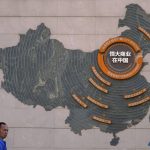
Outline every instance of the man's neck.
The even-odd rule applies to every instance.
[[[4,142],[4,139],[0,137],[0,140],[3,140]]]

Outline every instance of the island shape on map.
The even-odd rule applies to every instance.
[[[50,39],[51,31],[43,23],[38,26],[36,30],[29,29],[26,34],[20,35],[20,41],[16,46],[0,49],[0,68],[3,72],[4,76],[3,75],[4,80],[1,84],[4,89],[9,93],[13,94],[18,100],[27,105],[32,105],[34,106],[39,105],[45,108],[47,112],[59,106],[69,108],[70,113],[65,122],[70,125],[71,130],[75,133],[81,135],[82,130],[92,129],[93,127],[97,127],[104,132],[113,134],[114,138],[111,142],[112,146],[116,144],[118,139],[115,134],[139,123],[147,114],[150,103],[148,102],[138,106],[138,107],[129,108],[123,96],[126,93],[131,93],[131,91],[145,88],[149,89],[141,96],[143,97],[150,96],[150,90],[149,92],[150,85],[143,75],[141,75],[140,72],[133,77],[126,80],[115,80],[108,77],[103,73],[97,63],[97,59],[98,49],[91,52],[86,52],[79,50],[74,50],[66,49],[61,42],[55,39]],[[118,26],[121,27],[127,26],[129,28],[120,34],[120,35],[131,39],[138,43],[142,49],[143,57],[150,52],[150,40],[145,37],[142,32],[139,32],[138,27],[142,27],[148,32],[150,32],[150,15],[145,12],[141,7],[136,4],[129,4],[126,13],[124,20],[119,20]],[[105,85],[98,81],[92,71],[92,67],[100,73],[103,78],[111,82],[112,86]],[[105,88],[109,90],[108,94],[95,88],[88,79],[93,79]],[[97,106],[89,100],[92,97],[103,103],[105,108],[109,105],[109,109],[105,109]],[[106,121],[106,123],[102,123],[93,119],[92,116],[101,116],[101,122]],[[140,98],[137,97],[136,98],[132,98],[128,101],[134,101]],[[77,101],[84,104],[82,108]]]

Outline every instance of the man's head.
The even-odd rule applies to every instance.
[[[0,122],[0,137],[1,139],[5,139],[7,137],[8,131],[8,127],[6,123],[2,122]]]

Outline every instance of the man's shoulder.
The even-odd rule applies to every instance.
[[[0,150],[7,150],[5,149],[6,145],[5,147],[5,143],[1,138],[0,140]]]
[[[0,144],[4,144],[4,142],[1,138],[0,140]]]

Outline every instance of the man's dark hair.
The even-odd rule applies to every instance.
[[[0,129],[2,125],[6,125],[6,123],[4,122],[0,122]]]

